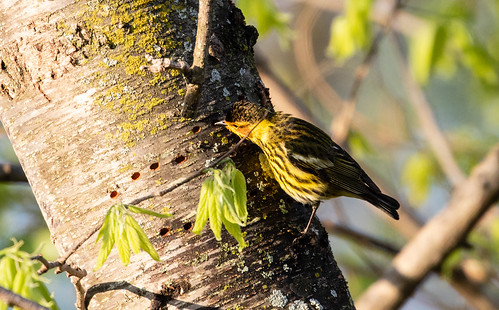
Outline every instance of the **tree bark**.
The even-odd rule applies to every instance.
[[[0,2],[2,25],[0,29],[0,116],[33,190],[57,248],[62,256],[101,222],[110,206],[119,202],[126,203],[160,190],[179,178],[201,169],[225,150],[237,139],[212,123],[223,118],[224,111],[241,96],[255,102],[262,102],[261,81],[255,68],[252,49],[258,35],[254,28],[246,26],[241,12],[228,0],[215,1],[212,18],[214,34],[223,45],[222,54],[209,59],[197,118],[185,119],[180,116],[185,88],[184,79],[174,70],[159,75],[141,70],[146,54],[191,62],[195,38],[198,2],[194,1],[72,1],[52,1],[34,2],[23,0],[10,7],[7,0]],[[93,272],[99,245],[95,243],[95,235],[70,257],[69,262],[90,272],[82,281],[92,309],[124,308],[131,309],[159,308],[163,307],[197,309],[243,307],[247,309],[282,306],[292,303],[321,304],[325,309],[354,308],[345,281],[334,260],[325,231],[314,220],[313,233],[300,235],[311,210],[290,200],[261,170],[257,147],[246,142],[233,158],[248,180],[250,224],[243,229],[250,246],[239,252],[237,242],[224,232],[222,242],[217,242],[208,228],[199,236],[191,233],[202,176],[164,196],[152,199],[139,205],[157,211],[167,208],[174,216],[167,220],[136,216],[160,254],[161,262],[155,262],[146,254],[133,255],[128,267],[121,266],[115,248],[103,268]]]

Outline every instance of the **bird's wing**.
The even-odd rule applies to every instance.
[[[356,195],[362,195],[371,190],[377,192],[381,192],[375,184],[352,157],[338,145],[331,140],[325,133],[314,136],[308,136],[286,141],[285,146],[290,162],[297,168],[303,171],[313,174],[332,185],[336,189],[344,194],[349,193]]]

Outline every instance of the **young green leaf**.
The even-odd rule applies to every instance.
[[[349,0],[346,4],[345,15],[341,16],[335,18],[331,26],[331,30],[330,41],[328,47],[328,53],[336,58],[337,61],[342,61],[350,57],[359,50],[366,47],[371,40],[371,35],[369,15],[371,10],[372,0]]]
[[[127,229],[133,229],[138,236],[140,241],[140,247],[150,255],[154,260],[159,261],[160,259],[158,254],[152,245],[149,239],[143,230],[133,217],[130,215],[125,215],[127,216],[129,225],[127,225]]]
[[[149,240],[147,236],[140,226],[131,215],[130,212],[141,214],[145,214],[163,218],[172,216],[169,214],[161,214],[147,209],[141,208],[131,205],[125,205],[120,203],[112,206],[107,213],[106,217],[100,230],[97,237],[97,241],[102,240],[101,249],[100,249],[96,265],[96,269],[100,268],[107,259],[115,243],[121,261],[125,266],[129,264],[130,260],[130,249],[137,255],[142,249],[148,253],[154,260],[159,260],[159,256]]]
[[[431,181],[436,174],[436,166],[431,156],[425,153],[419,152],[409,157],[404,166],[402,174],[402,181],[409,187],[409,200],[415,205],[419,205],[425,201],[428,195],[431,183]]]
[[[198,205],[196,216],[196,220],[192,232],[199,235],[201,231],[205,225],[209,215],[208,212],[209,208],[209,204],[212,200],[213,190],[213,178],[209,177],[203,183],[201,189],[200,195],[200,199]]]
[[[289,39],[291,32],[288,23],[291,17],[287,14],[283,13],[278,10],[272,0],[240,0],[236,2],[238,6],[243,12],[249,22],[254,23],[259,33],[263,36],[267,35],[272,30],[276,30],[280,36],[279,37],[280,40],[285,39]]]
[[[99,252],[96,265],[95,270],[99,269],[104,263],[109,255],[115,243],[115,231],[117,230],[114,226],[118,225],[120,220],[118,214],[120,213],[118,209],[123,207],[120,205],[113,205],[109,210],[104,221],[103,225],[100,230],[97,237],[96,241],[97,243],[101,237],[102,239],[102,243]]]
[[[232,180],[232,186],[234,190],[234,199],[236,212],[239,219],[244,223],[243,227],[246,223],[248,214],[246,205],[247,201],[247,194],[246,181],[244,176],[241,171],[236,169],[233,175]]]
[[[246,194],[246,185],[244,176],[240,171],[236,169],[232,161],[229,159],[223,170],[217,169],[211,169],[212,173],[203,183],[200,194],[200,199],[198,205],[196,220],[193,230],[194,233],[200,233],[208,218],[209,219],[211,228],[217,240],[221,240],[221,232],[222,224],[226,227],[227,231],[239,242],[240,246],[245,245],[241,231],[239,226],[245,226],[247,221]]]
[[[130,260],[130,247],[127,232],[125,232],[129,229],[126,227],[126,221],[120,225],[118,234],[116,240],[116,245],[120,259],[123,265],[126,266],[129,264]]]
[[[146,209],[131,205],[127,205],[125,206],[129,209],[128,210],[134,213],[145,214],[161,218],[167,218],[172,216],[172,214],[166,214],[158,213],[148,209]]]
[[[223,223],[228,232],[238,241],[240,249],[241,249],[247,246],[246,242],[244,240],[243,236],[241,232],[240,225],[232,223],[224,219]]]
[[[208,210],[209,217],[210,221],[210,227],[214,234],[216,239],[219,241],[221,240],[222,215],[223,200],[220,196],[217,190],[213,191],[219,195],[213,195],[212,201],[216,202],[211,204],[210,203]],[[217,174],[219,175],[221,173],[220,170],[215,170],[214,173],[215,181],[217,178]]]
[[[140,252],[141,248],[140,238],[135,229],[125,229],[130,246],[134,254],[138,254]],[[131,222],[132,217],[126,217],[125,219],[125,223],[127,227],[132,225]]]

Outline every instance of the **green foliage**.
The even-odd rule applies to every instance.
[[[478,7],[468,7],[462,2],[451,2],[443,4],[437,4],[435,8],[428,9],[429,12],[437,12],[429,15],[422,15],[424,23],[409,39],[409,62],[414,75],[417,81],[422,84],[426,84],[432,72],[436,71],[446,76],[450,76],[454,74],[458,65],[462,65],[468,69],[483,83],[487,85],[497,85],[499,78],[498,74],[499,56],[495,51],[499,42],[496,34],[499,30],[497,23],[487,25],[487,31],[482,31],[479,36],[473,33],[477,28],[480,18]]]
[[[373,151],[369,143],[369,142],[362,134],[355,130],[350,130],[348,137],[348,145],[350,150],[352,154],[355,154],[355,157],[362,158],[369,154],[373,154]]]
[[[46,280],[37,274],[35,266],[37,262],[30,259],[33,255],[19,249],[24,243],[13,240],[14,245],[10,247],[0,250],[0,285],[26,298],[36,302],[41,305],[54,310],[58,308],[52,296],[49,292],[44,283]],[[0,310],[4,310],[8,309],[8,305],[0,301]]]
[[[102,242],[95,269],[99,269],[105,262],[115,244],[121,261],[123,265],[127,266],[130,261],[130,249],[137,255],[141,249],[147,252],[154,260],[159,261],[159,256],[144,231],[130,213],[130,212],[164,218],[172,216],[169,214],[162,214],[149,210],[130,205],[125,205],[120,203],[112,206],[105,217],[104,222],[98,234],[96,243],[102,238]]]
[[[410,41],[409,59],[413,74],[419,83],[425,83],[428,79],[432,69],[439,58],[441,57],[447,36],[446,28],[433,22],[429,22],[424,25],[413,36]]]
[[[410,156],[406,162],[402,174],[402,181],[409,189],[409,201],[416,206],[419,205],[425,201],[428,195],[432,179],[435,174],[435,170],[437,169],[436,164],[433,159],[428,153],[418,152]]]
[[[421,22],[408,38],[409,52],[409,64],[416,80],[421,84],[426,84],[431,75],[436,71],[445,76],[452,76],[460,65],[470,70],[484,85],[495,86],[499,83],[499,55],[496,51],[499,45],[499,23],[493,21],[485,26],[480,25],[482,15],[494,13],[483,13],[478,4],[473,6],[461,1],[454,2],[438,1],[434,2],[422,2],[418,8],[413,8],[420,16]],[[372,5],[372,0],[348,0],[346,5],[345,14],[335,18],[331,26],[331,36],[327,52],[339,61],[343,61],[370,44],[371,40],[371,24],[369,20],[369,16]],[[491,16],[487,16],[486,20],[496,20]],[[412,10],[402,6],[401,10]],[[473,32],[480,32],[479,36]]]
[[[241,10],[249,22],[255,25],[260,35],[265,36],[273,30],[276,30],[280,37],[285,39],[290,37],[290,29],[288,23],[290,18],[288,14],[279,12],[272,0],[238,0],[237,5]]]
[[[345,15],[335,18],[331,26],[331,33],[330,42],[328,48],[328,53],[333,56],[339,61],[342,61],[351,56],[357,51],[367,46],[371,41],[371,29],[369,20],[369,16],[372,4],[372,0],[348,0],[346,6]]]
[[[204,181],[201,189],[195,224],[193,229],[193,233],[200,234],[208,219],[210,220],[210,227],[219,242],[221,239],[221,229],[223,224],[228,232],[239,242],[240,249],[246,246],[240,226],[245,226],[247,221],[246,194],[246,184],[244,176],[235,166],[231,159],[222,170],[218,169],[210,169],[211,175]]]
[[[499,263],[499,219],[498,220],[497,217],[491,225],[491,233],[490,231],[491,238],[491,242],[487,244],[489,244],[495,255],[495,261]]]
[[[463,250],[459,249],[456,249],[449,254],[443,262],[441,268],[442,275],[448,278],[449,279],[451,279],[453,274],[453,269],[454,271],[455,267],[459,265],[463,259],[464,255],[463,254]]]

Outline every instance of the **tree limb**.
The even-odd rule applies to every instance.
[[[27,179],[21,166],[21,165],[17,164],[2,162],[4,163],[0,163],[0,182],[27,182]]]
[[[47,310],[49,309],[31,300],[25,298],[1,286],[0,287],[0,299],[6,302],[8,304],[6,305],[16,306],[22,309],[31,310]]]
[[[191,70],[196,71],[196,78],[187,84],[187,88],[183,106],[182,115],[189,118],[194,116],[196,114],[198,105],[201,97],[201,92],[205,77],[205,63],[208,56],[208,41],[211,30],[211,20],[212,0],[200,0],[199,3],[198,20],[195,45],[193,59]]]
[[[437,160],[447,177],[452,182],[453,186],[457,186],[465,180],[465,176],[454,157],[451,148],[444,135],[438,126],[430,106],[421,88],[416,82],[413,77],[401,55],[404,48],[400,38],[394,36],[394,42],[396,46],[395,50],[398,57],[397,62],[402,73],[402,78],[412,105],[417,115],[422,128],[430,147],[433,151]]]
[[[479,219],[499,197],[499,143],[489,153],[483,161],[474,168],[469,178],[456,188],[447,207],[425,225],[421,230],[402,250],[394,259],[391,266],[382,278],[376,282],[357,300],[357,309],[395,309],[401,306],[430,271],[434,270],[444,261],[448,254],[462,242]]]

